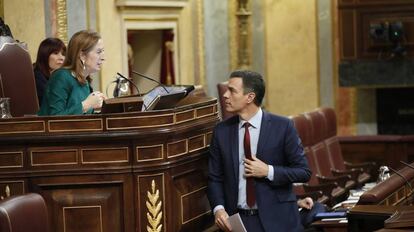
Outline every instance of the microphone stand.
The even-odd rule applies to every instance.
[[[170,93],[165,86],[165,85],[158,81],[154,79],[143,74],[133,70],[131,72],[146,79],[154,82],[160,85],[168,94]]]
[[[128,78],[124,76],[118,72],[117,71],[117,75],[122,78],[126,80],[130,83],[131,83],[132,87],[133,85],[134,87],[137,91],[138,95],[140,92],[138,88],[135,84],[134,82],[133,82]],[[147,107],[143,101],[143,105],[145,109],[146,111],[147,109]]]
[[[140,92],[138,88],[135,84],[134,82],[133,82],[128,78],[124,76],[118,72],[117,71],[117,75],[122,78],[129,82],[132,86],[133,84],[133,86],[137,91],[138,94],[140,94]]]

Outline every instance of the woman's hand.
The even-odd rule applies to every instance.
[[[103,103],[103,100],[105,100],[105,96],[101,92],[97,91],[90,93],[89,95],[82,103],[83,108],[83,112],[87,112],[91,108],[96,110],[101,108]]]

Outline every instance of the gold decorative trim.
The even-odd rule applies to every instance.
[[[10,193],[11,191],[9,185],[6,185],[5,190],[4,189],[5,196],[1,195],[0,196],[1,201],[2,200],[6,198],[10,197],[11,194]]]
[[[251,36],[251,26],[252,28],[251,18],[252,12],[251,14],[250,8],[251,8],[249,0],[237,0],[237,10],[235,15],[237,20],[237,65],[238,69],[251,69],[251,53],[252,49]]]
[[[170,143],[167,143],[167,158],[172,158],[184,155],[188,153],[188,139],[184,139]],[[181,153],[180,153],[170,156],[169,153],[170,155],[169,150],[169,145],[171,145],[183,142],[184,141],[185,143],[185,151]]]
[[[45,122],[43,121],[17,121],[15,122],[0,122],[0,125],[23,124],[38,123],[42,123],[43,129],[44,130],[30,130],[18,131],[14,131],[0,132],[0,134],[11,134],[28,133],[35,133],[44,132],[46,131],[45,126]]]
[[[63,213],[63,224],[64,232],[66,232],[66,219],[65,210],[70,209],[76,209],[93,208],[99,208],[99,212],[100,226],[100,231],[102,232],[103,230],[102,210],[102,209],[101,205],[92,205],[90,206],[72,206],[62,207]]]
[[[228,0],[228,15],[229,35],[229,39],[230,59],[230,69],[233,70],[237,69],[237,61],[238,63],[237,56],[237,50],[238,43],[236,35],[237,35],[237,24],[235,15],[236,15],[237,0]]]
[[[48,123],[49,132],[73,132],[92,131],[103,131],[103,120],[100,118],[96,119],[73,119],[55,120],[49,120]],[[51,125],[52,123],[67,122],[78,122],[82,123],[87,121],[96,121],[100,123],[100,128],[82,129],[65,130],[61,130],[51,129]]]
[[[25,187],[23,179],[22,181],[0,181],[0,184],[9,184],[14,183],[21,184],[22,186],[23,193],[21,194],[25,194]],[[5,189],[5,192],[7,196],[7,189]],[[9,192],[10,195],[10,189],[8,190]]]
[[[81,164],[96,164],[113,163],[128,163],[129,161],[129,151],[128,147],[116,147],[112,148],[93,148],[81,149]],[[83,158],[83,153],[84,151],[109,150],[126,150],[126,159],[124,160],[120,160],[102,161],[84,161]]]
[[[30,153],[30,160],[31,166],[48,166],[65,165],[74,164],[78,164],[78,150],[76,149],[63,149],[61,150],[31,150]],[[33,152],[41,153],[58,152],[71,152],[69,151],[73,151],[75,152],[75,156],[76,160],[75,162],[57,163],[36,164],[33,163]]]
[[[13,154],[20,154],[21,158],[21,165],[5,166],[0,166],[0,170],[2,168],[18,168],[23,167],[23,152],[21,151],[10,152],[12,151],[8,152],[0,152],[0,155]]]
[[[207,210],[207,211],[196,216],[188,220],[184,221],[184,214],[183,216],[184,209],[183,202],[183,198],[195,193],[196,192],[203,190],[207,188],[207,186],[205,186],[198,189],[188,193],[181,195],[180,199],[181,201],[181,223],[184,224],[185,224],[198,218],[210,213],[211,211],[212,210]]]
[[[213,132],[209,132],[207,133],[206,134],[206,138],[205,136],[206,140],[206,147],[209,147],[210,146],[210,142],[208,141],[207,140],[207,139],[211,133],[211,139],[212,137]]]
[[[150,232],[160,232],[162,229],[163,225],[161,222],[162,216],[163,218],[163,213],[161,210],[162,205],[162,201],[160,200],[159,202],[159,191],[160,190],[156,189],[155,180],[153,179],[151,183],[151,192],[147,190],[147,197],[146,206],[148,211],[147,213],[147,217],[148,223],[150,226],[147,225],[147,231]]]
[[[57,37],[62,40],[65,44],[68,44],[68,37],[67,28],[68,30],[67,21],[67,17],[66,0],[56,0],[57,8],[56,7],[57,13],[56,11],[57,23]]]
[[[188,152],[192,152],[204,149],[206,146],[206,139],[205,134],[203,134],[194,136],[188,138],[188,144],[187,142],[188,149],[187,147]],[[197,148],[190,150],[189,146],[191,138],[192,139],[196,138],[198,137],[203,137],[202,140],[203,140],[203,144],[202,147]]]
[[[136,160],[138,162],[144,162],[160,160],[164,159],[164,146],[163,144],[159,144],[157,145],[141,146],[136,146],[136,155],[137,153]],[[139,148],[152,148],[154,147],[161,147],[161,158],[147,159],[140,159],[139,156]]]
[[[175,123],[175,119],[174,114],[164,114],[166,115],[161,115],[145,116],[135,117],[137,116],[129,117],[115,117],[111,118],[111,117],[106,118],[106,124],[107,130],[113,130],[130,129],[149,128],[154,128],[164,126],[174,125]],[[160,116],[162,117],[167,116],[171,116],[173,120],[173,122],[171,123],[167,123],[154,125],[144,126],[139,126],[121,127],[108,127],[110,119],[111,120],[122,120],[133,119],[152,118],[159,118]]]
[[[199,64],[198,62],[199,74],[199,84],[205,86],[206,86],[205,65],[205,59],[204,34],[205,30],[204,29],[204,10],[203,5],[204,1],[200,0],[197,0],[196,5],[198,23],[197,28],[198,28],[197,32],[198,48],[198,58]]]
[[[162,196],[162,200],[160,200],[165,202],[165,191],[164,174],[162,173],[159,174],[151,175],[138,175],[137,178],[138,193],[140,193],[140,187],[139,183],[140,178],[153,177],[153,178],[157,176],[161,176],[162,185],[163,187]],[[141,199],[138,195],[138,207],[141,207]],[[141,217],[138,217],[138,223],[141,225],[143,225],[143,222],[141,221]],[[163,217],[163,222],[166,226],[166,219],[167,218]],[[163,207],[163,213],[165,216],[165,207]]]

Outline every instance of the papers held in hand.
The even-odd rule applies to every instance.
[[[240,213],[235,213],[237,214],[234,214],[228,218],[230,224],[232,228],[232,232],[247,232],[247,230],[246,230],[239,214]]]

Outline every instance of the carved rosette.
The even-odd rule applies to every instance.
[[[67,34],[67,17],[66,0],[56,0],[57,6],[57,37],[62,40],[66,45],[68,41]]]
[[[147,215],[148,222],[147,229],[148,232],[160,232],[162,229],[161,218],[162,220],[162,213],[161,209],[162,203],[161,199],[159,202],[159,191],[156,187],[155,182],[156,181],[152,180],[151,185],[151,192],[147,190],[147,197],[146,206],[148,210]]]

